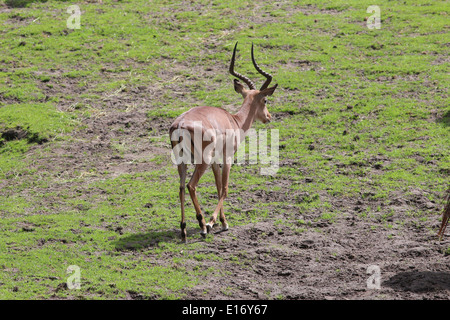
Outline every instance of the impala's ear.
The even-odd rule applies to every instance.
[[[264,89],[257,95],[260,95],[262,97],[271,96],[277,87],[278,84],[277,84],[272,87]]]
[[[234,88],[236,92],[242,94],[243,98],[244,97],[247,95],[247,91],[241,83],[236,79],[234,79]]]

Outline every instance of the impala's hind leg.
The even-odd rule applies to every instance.
[[[187,234],[186,230],[185,213],[184,209],[185,193],[185,183],[187,171],[187,165],[183,163],[178,165],[178,170],[180,178],[180,187],[179,194],[181,206],[181,221],[180,225],[181,231],[181,238],[185,243]]]

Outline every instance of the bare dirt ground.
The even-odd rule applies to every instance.
[[[229,257],[228,263],[205,261],[204,267],[227,271],[228,277],[211,277],[210,282],[196,288],[188,293],[193,299],[265,299],[269,298],[298,299],[448,299],[450,290],[449,258],[442,255],[441,250],[442,243],[437,243],[436,239],[411,228],[394,232],[394,239],[388,240],[388,233],[380,231],[372,231],[369,224],[349,214],[332,224],[318,226],[321,232],[313,231],[296,234],[289,231],[281,231],[268,222],[234,228],[227,234],[221,234],[220,237],[229,242],[215,241],[205,245],[204,252],[221,252],[221,256]],[[370,265],[379,266],[380,288],[368,288],[367,281],[376,284],[370,278],[373,272],[367,273]],[[232,262],[235,255],[246,260],[242,266]],[[209,291],[207,297],[203,294],[205,290]],[[228,293],[223,288],[228,288],[232,292]]]

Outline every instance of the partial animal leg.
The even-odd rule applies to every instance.
[[[450,192],[447,196],[447,203],[443,211],[442,221],[440,229],[438,233],[438,236],[441,241],[450,218]]]
[[[186,242],[186,238],[187,234],[186,230],[185,213],[184,209],[185,193],[185,183],[187,171],[187,165],[184,163],[182,163],[178,165],[178,170],[180,178],[180,187],[179,194],[181,206],[181,221],[180,225],[181,231],[181,237],[182,241]]]
[[[218,199],[220,199],[222,190],[222,179],[220,165],[216,163],[212,163],[212,169],[214,174],[216,186],[218,194]],[[208,234],[216,222],[217,216],[217,214],[213,214],[211,218],[209,223],[207,224],[207,228]],[[220,210],[220,219],[222,223],[222,226],[224,226],[224,213],[223,204]]]
[[[196,211],[196,216],[200,226],[201,230],[201,234],[204,238],[207,233],[206,223],[199,204],[196,193],[196,188],[201,177],[207,169],[208,165],[209,164],[203,163],[195,165],[195,169],[192,177],[187,185],[194,207]]]
[[[224,161],[225,163],[223,164],[221,181],[222,183],[221,187],[221,191],[219,195],[219,201],[213,214],[213,217],[217,217],[217,215],[220,211],[220,218],[222,225],[222,230],[228,230],[228,224],[227,224],[223,210],[223,204],[224,200],[227,196],[228,192],[228,184],[231,165],[232,164],[229,164]]]

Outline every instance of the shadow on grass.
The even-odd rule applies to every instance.
[[[113,243],[117,251],[133,251],[145,249],[147,248],[158,247],[160,243],[172,243],[185,244],[181,240],[180,236],[180,232],[172,230],[173,231],[159,231],[144,233],[139,233],[123,237],[114,241]],[[188,237],[199,233],[199,229],[187,229]],[[203,241],[199,238],[199,239],[188,240],[190,243],[199,241]]]
[[[406,291],[418,293],[423,292],[429,292],[441,290],[445,290],[450,291],[450,272],[434,272],[430,271],[418,272],[410,271],[412,272],[402,272],[397,274],[386,281],[383,282],[383,286],[387,286],[392,288],[396,290]]]
[[[447,111],[447,112],[443,114],[442,118],[439,118],[437,121],[437,122],[442,124],[443,126],[448,127],[450,126],[450,111]]]

